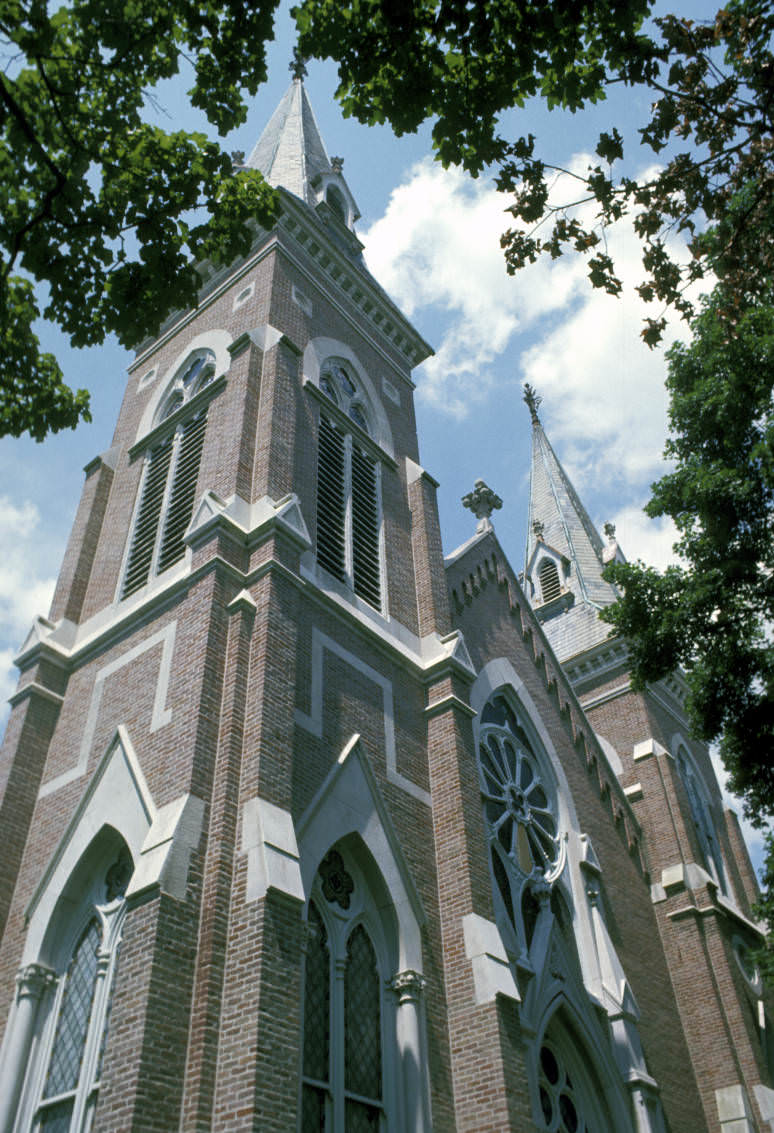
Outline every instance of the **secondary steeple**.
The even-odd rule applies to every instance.
[[[527,594],[559,659],[563,661],[606,640],[610,629],[598,619],[599,610],[617,599],[615,588],[601,577],[604,566],[615,557],[622,558],[609,524],[606,530],[611,541],[605,545],[550,444],[538,415],[541,400],[528,384],[524,396],[532,417],[532,452],[527,542],[524,575]]]
[[[343,158],[329,158],[303,82],[305,69],[301,60],[296,59],[291,65],[293,80],[246,161],[246,167],[258,169],[272,186],[286,189],[315,209],[322,201],[351,230],[360,213],[342,174]]]

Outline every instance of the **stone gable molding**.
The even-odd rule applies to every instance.
[[[394,826],[359,734],[355,733],[350,738],[298,822],[297,827],[305,892],[310,892],[317,867],[332,843],[350,834],[356,834],[369,850],[389,891],[398,921],[399,968],[421,974],[423,970],[422,931],[426,916]]]
[[[225,500],[209,489],[200,498],[184,536],[185,542],[192,547],[199,546],[215,527],[221,528],[230,536],[246,546],[251,547],[264,540],[277,528],[290,537],[302,552],[311,548],[311,541],[297,495],[291,493],[276,501],[267,495],[250,504],[239,496],[234,495]]]
[[[358,657],[314,626],[312,630],[312,669],[309,714],[297,709],[295,715],[295,723],[318,738],[322,738],[323,728],[324,655],[326,651],[336,656],[375,684],[381,690],[384,727],[384,740],[387,777],[389,781],[428,806],[432,805],[430,793],[419,786],[398,771],[395,738],[393,690],[391,681]]]
[[[81,741],[78,760],[75,766],[46,782],[40,788],[38,797],[43,798],[85,774],[98,719],[105,681],[157,645],[162,644],[162,649],[157,678],[149,732],[157,731],[172,720],[172,710],[166,707],[177,624],[176,620],[169,623],[160,630],[99,669],[96,674]]]

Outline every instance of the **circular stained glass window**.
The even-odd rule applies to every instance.
[[[485,812],[493,845],[521,875],[547,877],[553,873],[559,860],[560,849],[555,808],[529,741],[514,712],[502,697],[498,697],[483,712],[479,757]]]

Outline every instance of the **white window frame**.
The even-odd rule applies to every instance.
[[[679,774],[688,798],[690,813],[703,859],[702,864],[717,884],[722,894],[727,896],[729,891],[722,850],[710,808],[709,792],[691,754],[684,745],[680,744],[677,749],[676,763]]]
[[[57,951],[48,985],[38,1009],[34,1039],[12,1133],[33,1133],[40,1128],[39,1119],[46,1109],[73,1097],[73,1106],[68,1133],[86,1133],[91,1127],[101,1085],[96,1076],[126,910],[126,902],[122,895],[111,901],[104,901],[105,870],[98,872],[75,912],[66,922],[61,945]],[[43,1096],[66,985],[66,978],[73,954],[89,924],[96,916],[101,932],[91,1010],[76,1087],[72,1090],[49,1098]],[[108,866],[113,860],[106,858]]]
[[[176,484],[181,447],[186,428],[202,414],[204,418],[197,462],[197,479],[199,474],[207,424],[206,417],[210,400],[223,388],[224,378],[214,379],[216,357],[211,349],[199,347],[187,355],[161,397],[154,416],[152,428],[146,437],[131,447],[130,458],[143,453],[143,466],[119,578],[116,601],[125,601],[144,591],[157,578],[183,561],[186,565],[191,559],[188,550],[159,571],[159,562],[168,522],[171,497]],[[171,436],[171,450],[153,538],[153,545],[143,580],[127,592],[126,588],[133,563],[135,539],[144,502],[153,455]],[[201,358],[206,362],[190,390],[186,390],[183,379],[193,364]],[[168,413],[167,409],[172,398],[180,398],[180,402]],[[188,520],[195,510],[195,490]]]
[[[382,460],[374,453],[375,445],[366,443],[368,438],[354,421],[345,416],[333,402],[334,412],[326,406],[321,409],[319,431],[326,427],[336,435],[342,444],[344,469],[342,490],[343,500],[343,526],[341,534],[343,545],[343,578],[320,562],[319,546],[320,542],[321,473],[320,460],[321,441],[318,436],[317,491],[317,557],[318,567],[362,601],[371,609],[384,613],[386,606],[384,520],[382,501]],[[374,475],[374,499],[365,504],[373,503],[376,511],[376,561],[372,564],[378,576],[379,600],[377,604],[357,586],[355,575],[353,521],[353,503],[355,488],[353,484],[353,450],[355,446],[372,468]],[[358,400],[356,405],[362,405],[362,401]]]

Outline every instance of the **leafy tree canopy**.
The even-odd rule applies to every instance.
[[[695,730],[707,741],[718,740],[732,790],[744,801],[746,813],[760,827],[774,815],[774,524],[774,302],[751,302],[731,327],[726,313],[734,299],[719,285],[694,321],[691,345],[676,344],[668,351],[671,437],[665,449],[675,468],[655,484],[646,511],[652,517],[671,516],[677,526],[682,563],[661,573],[642,564],[610,564],[604,576],[622,587],[622,598],[601,616],[629,641],[635,683],[641,686],[683,666],[689,687],[689,708]],[[774,977],[774,840],[769,836],[764,895],[759,911],[767,918],[772,935],[767,954],[759,958]]]
[[[345,109],[367,123],[388,120],[399,134],[434,115],[433,142],[439,158],[476,174],[496,162],[498,187],[511,194],[514,225],[501,239],[511,273],[545,253],[555,258],[570,250],[587,255],[591,284],[617,295],[622,286],[604,242],[605,229],[629,215],[642,242],[644,277],[638,289],[642,299],[659,303],[658,313],[646,320],[642,336],[653,346],[663,334],[665,305],[672,305],[687,319],[695,312],[684,288],[709,272],[727,282],[725,317],[735,319],[750,296],[760,295],[774,268],[774,250],[759,245],[757,233],[771,211],[774,151],[771,134],[774,87],[774,11],[767,0],[732,0],[705,24],[670,16],[655,20],[651,36],[639,31],[649,3],[491,0],[484,4],[420,2],[384,5],[378,0],[362,0],[356,7],[329,0],[305,0],[295,11],[303,52],[331,57],[339,63],[339,96]],[[500,115],[533,94],[573,111],[620,85],[650,88],[654,98],[649,119],[634,138],[636,148],[646,147],[662,165],[639,180],[625,174],[630,145],[615,125],[599,137],[596,162],[583,171],[565,169],[539,153],[535,136],[504,137]],[[730,204],[746,191],[746,204],[728,224]],[[669,237],[682,233],[681,255]]]
[[[36,439],[88,417],[88,394],[68,388],[54,356],[42,352],[31,325],[39,313],[30,279],[45,284],[44,316],[61,326],[76,347],[99,343],[111,331],[128,347],[155,332],[169,310],[195,304],[200,281],[194,261],[229,261],[250,248],[249,219],[272,223],[274,195],[256,171],[233,172],[230,160],[204,134],[162,130],[147,120],[148,91],[186,66],[192,68],[191,100],[223,134],[245,119],[244,91],[254,94],[266,74],[264,44],[272,38],[274,0],[245,4],[240,0],[126,0],[75,0],[57,9],[38,0],[0,0],[0,38],[7,64],[0,76],[0,435],[29,431]],[[186,221],[192,210],[203,207],[214,218],[200,223]]]

